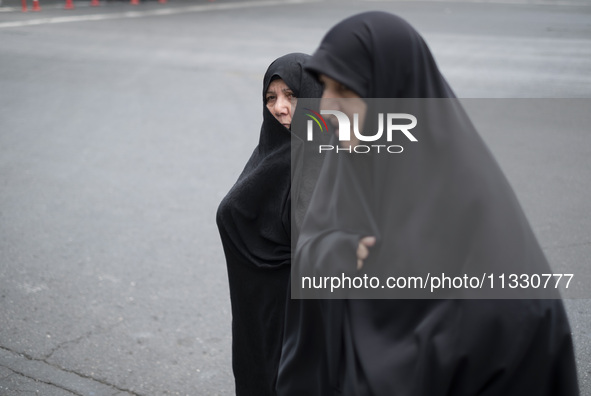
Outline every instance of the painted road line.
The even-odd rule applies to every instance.
[[[136,11],[129,11],[117,13],[108,13],[44,18],[9,22],[0,22],[0,28],[10,28],[52,24],[106,20],[136,18],[172,15],[186,13],[217,11],[257,7],[300,4],[314,2],[318,0],[283,0],[281,1],[249,1],[237,3],[213,4],[200,5],[174,8],[166,8],[154,10]]]

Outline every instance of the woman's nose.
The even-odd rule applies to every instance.
[[[323,94],[322,98],[321,99],[321,109],[328,110],[341,110],[340,101],[338,100],[339,98],[333,95],[329,94]]]
[[[322,99],[335,99],[339,97],[334,89],[328,87],[323,88]]]
[[[291,104],[290,100],[286,97],[282,95],[277,98],[274,108],[275,112],[279,115],[283,115],[288,114],[291,108]]]

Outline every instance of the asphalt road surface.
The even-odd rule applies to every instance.
[[[261,77],[272,59],[289,52],[313,52],[326,31],[340,19],[363,10],[383,9],[406,17],[424,36],[448,80],[460,98],[547,98],[534,106],[530,118],[508,118],[503,127],[491,126],[481,105],[470,102],[483,135],[511,181],[551,263],[561,271],[573,271],[583,292],[590,283],[591,231],[591,139],[589,135],[591,96],[591,6],[564,1],[554,4],[358,1],[173,1],[163,4],[152,1],[134,7],[125,2],[104,2],[99,8],[77,1],[75,10],[64,10],[61,3],[42,3],[42,12],[20,13],[19,3],[4,1],[0,14],[0,396],[37,394],[45,396],[233,395],[229,298],[225,264],[215,221],[216,206],[233,183],[256,144],[261,120]],[[575,339],[582,395],[591,395],[591,294],[566,301]],[[527,125],[544,109],[545,116],[565,100],[571,97],[569,117],[549,114],[556,126],[536,135]]]

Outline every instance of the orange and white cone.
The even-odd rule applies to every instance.
[[[39,0],[33,0],[33,4],[32,11],[41,11],[41,8],[39,4]]]
[[[28,11],[27,4],[27,0],[21,0],[22,8],[22,12],[26,12]]]
[[[66,0],[64,9],[73,9],[75,8],[72,0]]]

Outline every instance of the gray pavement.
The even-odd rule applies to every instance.
[[[459,96],[470,98],[591,98],[591,6],[452,2],[329,1],[290,3],[282,1],[171,1],[165,5],[150,2],[134,7],[119,1],[67,11],[59,7],[44,7],[41,13],[0,12],[0,395],[232,395],[233,387],[230,358],[230,310],[225,265],[215,222],[216,206],[233,183],[257,141],[261,115],[261,79],[268,64],[278,56],[291,51],[312,52],[328,28],[346,16],[363,10],[383,9],[403,15],[424,35],[443,71]],[[577,271],[582,279],[590,279],[591,206],[589,202],[591,165],[588,126],[573,123],[555,134],[548,130],[541,136],[482,126],[482,133],[512,182],[544,249],[555,268]],[[576,344],[582,395],[591,395],[591,299],[566,300]]]

